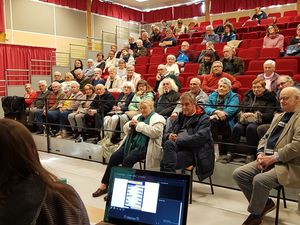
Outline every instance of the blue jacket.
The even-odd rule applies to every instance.
[[[234,125],[234,118],[238,110],[238,107],[231,107],[234,106],[238,106],[239,104],[238,95],[232,91],[230,91],[225,98],[224,107],[223,111],[227,114],[227,118],[232,129]],[[205,106],[205,111],[209,116],[213,115],[214,111],[218,110],[216,105],[217,103],[218,92],[216,90],[209,95],[208,103],[207,101],[207,106]]]

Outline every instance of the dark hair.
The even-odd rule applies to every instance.
[[[104,60],[104,54],[102,52],[98,52],[96,56],[97,56],[97,57],[101,55]]]
[[[76,69],[80,69],[78,68],[83,69],[83,64],[81,60],[79,59],[75,59],[74,64],[74,71]],[[76,61],[79,61],[81,65],[80,67],[76,67]]]
[[[38,175],[42,181],[47,185],[47,187],[53,188],[57,186],[57,177],[52,174],[45,169],[41,164],[39,158],[36,145],[32,136],[28,129],[22,124],[16,121],[9,119],[0,119],[0,144],[1,148],[0,155],[0,195],[5,195],[9,193],[15,185],[19,183],[23,179],[34,174]]]
[[[153,92],[153,91],[152,87],[148,84],[146,80],[140,79],[142,80],[139,80],[136,86],[136,93],[138,90],[138,86],[141,85],[141,84],[146,86],[146,92]]]
[[[234,32],[234,28],[232,24],[228,22],[226,23],[225,23],[223,27],[225,31],[226,26],[227,27],[230,29],[230,33]]]

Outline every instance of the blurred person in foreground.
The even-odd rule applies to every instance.
[[[13,120],[7,119],[0,119],[0,144],[2,147],[0,153],[0,203],[0,224],[16,224],[55,225],[59,224],[72,225],[77,224],[82,225],[86,225],[90,224],[86,210],[82,201],[76,191],[70,186],[66,184],[60,183],[58,178],[46,170],[41,164],[35,143],[32,136],[27,129],[21,124]]]

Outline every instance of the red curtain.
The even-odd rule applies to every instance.
[[[295,3],[298,1],[296,0],[247,0],[229,0],[231,1],[225,0],[211,0],[211,13],[214,14],[235,11],[239,9],[253,9],[256,7],[265,7],[273,5],[282,5],[290,3]]]
[[[56,50],[53,48],[36,47],[17,45],[4,44],[0,44],[0,80],[4,80],[5,78],[5,70],[8,69],[29,69],[30,65],[30,60],[34,59],[41,60],[50,60],[51,56],[51,53]],[[36,69],[45,69],[45,67],[43,66],[33,68]],[[20,72],[20,74],[24,74],[24,72]],[[16,72],[14,72],[14,74],[19,74]],[[10,80],[16,80],[12,78],[11,78]]]
[[[155,10],[143,13],[144,17],[144,23],[151,23],[161,21],[162,19],[167,20],[172,20],[173,17],[172,12],[172,8],[164,8],[166,9]]]
[[[174,15],[173,19],[184,18],[189,18],[203,16],[203,14],[201,10],[202,3],[197,3],[199,4],[186,5],[175,7],[174,8]]]
[[[3,32],[5,32],[5,28],[4,13],[4,4],[3,0],[0,0],[0,33]]]
[[[80,10],[86,11],[87,9],[86,5],[86,1],[84,0],[39,0],[41,1],[49,3],[52,3],[57,5],[66,6],[70,8],[74,8]]]
[[[134,21],[138,21],[139,23],[142,19],[142,12],[132,9],[124,7],[119,5],[102,2],[101,2],[97,0],[93,0],[92,3],[91,11],[94,13],[96,13],[102,15],[116,18],[121,19],[125,21],[130,21],[128,20]]]

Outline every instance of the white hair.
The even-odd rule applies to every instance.
[[[178,92],[178,87],[173,79],[169,78],[167,78],[163,79],[160,83],[158,88],[158,92],[160,96],[164,94],[163,87],[163,83],[165,82],[169,82],[170,86],[170,90],[174,90],[174,91]]]
[[[173,55],[171,54],[167,56],[167,59],[172,59],[176,60],[176,57]]]
[[[123,83],[122,86],[122,91],[126,85],[127,86],[130,87],[131,91],[135,90],[134,89],[134,84],[132,82],[128,81],[127,81]]]
[[[41,80],[37,82],[39,83],[37,84],[41,84],[47,86],[47,81],[45,80]]]
[[[79,89],[80,85],[77,81],[71,81],[70,84],[70,86],[75,85],[76,85]]]
[[[206,30],[208,30],[208,29],[213,31],[213,29],[214,29],[212,25],[208,25],[207,27],[206,25]]]
[[[264,66],[267,65],[271,65],[275,67],[276,66],[276,62],[272,60],[267,60],[264,62]]]
[[[231,81],[227,78],[225,77],[221,78],[218,82],[218,85],[222,84],[227,85],[231,90],[232,85]]]

